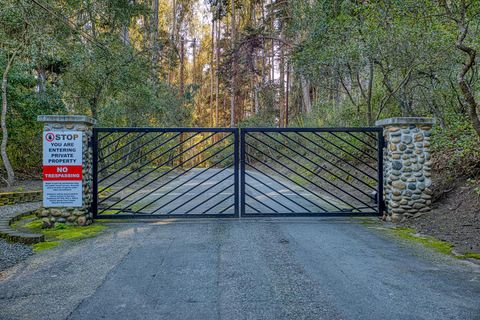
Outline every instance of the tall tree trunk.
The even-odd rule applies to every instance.
[[[477,133],[480,138],[480,119],[478,113],[479,104],[476,100],[475,95],[472,88],[468,82],[465,78],[466,74],[471,70],[472,70],[476,60],[477,53],[475,49],[464,44],[464,40],[467,35],[468,31],[467,27],[459,23],[460,33],[456,43],[456,47],[460,50],[467,54],[467,59],[462,69],[459,73],[457,77],[457,81],[459,85],[464,98],[467,103],[469,107],[469,116],[471,120],[473,127]]]
[[[232,73],[231,86],[230,109],[230,127],[235,127],[235,109],[236,87],[236,36],[235,27],[236,29],[235,22],[235,1],[232,1],[231,4],[232,8],[231,27],[231,36],[233,56],[232,61]]]
[[[280,119],[279,123],[280,127],[284,127],[285,125],[285,62],[283,45],[280,49],[279,70],[279,113]]]
[[[215,124],[217,128],[219,125],[219,103],[220,105],[219,96],[220,91],[219,84],[219,73],[218,73],[220,61],[220,46],[219,44],[220,38],[221,20],[219,19],[217,20],[216,31],[216,67],[215,78],[216,82],[215,84],[216,88],[215,99],[216,99],[215,104]]]
[[[179,72],[180,82],[180,96],[183,97],[184,95],[184,48],[185,40],[182,35],[180,42],[180,68]]]
[[[156,91],[157,77],[158,52],[158,28],[159,6],[159,0],[153,0],[152,4],[152,8],[151,29],[150,27],[151,33],[152,52],[151,61],[151,80],[154,87],[154,91]]]
[[[175,39],[176,31],[177,18],[176,15],[176,6],[177,8],[176,0],[172,0],[172,17],[171,34],[174,41],[175,43],[176,41],[176,37]]]
[[[262,35],[263,39],[262,44],[262,68],[261,72],[262,80],[262,88],[265,84],[266,78],[265,72],[266,74],[266,61],[267,53],[266,48],[265,39],[264,35]],[[264,4],[265,3],[261,2],[262,26],[265,26],[265,11]]]
[[[310,94],[310,84],[308,80],[302,75],[300,75],[300,79],[302,90],[302,96],[305,110],[304,110],[306,114],[310,114],[312,110],[312,106]]]
[[[37,67],[37,92],[41,94],[42,93],[44,93],[46,89],[46,84],[45,86],[46,80],[46,71],[44,66],[42,65],[41,65]]]
[[[5,169],[7,173],[7,178],[5,181],[9,187],[15,182],[15,175],[6,151],[8,140],[8,130],[6,125],[7,109],[7,95],[8,75],[17,53],[17,49],[8,60],[6,67],[3,74],[2,81],[2,107],[1,118],[2,140],[0,148],[0,152]]]
[[[194,38],[193,40],[192,49],[193,70],[192,75],[192,79],[193,83],[194,83],[198,82],[196,80],[197,71],[196,73],[197,67],[197,50],[196,46],[197,46],[196,40],[198,39]]]
[[[271,43],[271,79],[273,85],[275,81],[275,48],[274,41],[272,38]],[[270,11],[271,17],[271,33],[274,34],[274,15],[273,0],[270,0],[270,4],[271,12]]]
[[[143,50],[147,51],[148,45],[149,47],[150,32],[149,19],[148,14],[148,10],[146,10],[146,11],[143,15],[143,31],[142,42]]]
[[[258,99],[259,91],[259,87],[258,83],[254,83],[253,87],[254,101],[254,114],[258,114],[259,112],[259,97]]]
[[[193,64],[192,69],[193,67],[192,74],[192,80],[193,84],[197,85],[197,47],[196,49],[197,43],[197,39],[195,38],[193,39],[192,50],[192,56]],[[194,109],[195,109],[197,114],[200,115],[200,111],[201,105],[200,103],[196,103],[193,99]],[[199,90],[199,94],[201,95],[201,90]]]
[[[366,101],[367,107],[367,122],[369,126],[373,125],[372,103],[372,95],[374,76],[374,65],[372,60],[370,58],[369,63],[369,76]]]
[[[212,15],[211,34],[211,49],[210,70],[210,104],[211,122],[211,126],[214,127],[216,126],[214,110],[213,106],[214,90],[214,67],[215,45],[215,21],[213,16]]]
[[[129,32],[129,28],[128,24],[124,24],[126,25],[122,25],[121,29],[121,33],[120,38],[124,46],[126,46],[130,45]]]
[[[457,49],[461,51],[467,55],[466,62],[460,71],[457,76],[457,82],[461,90],[463,96],[469,108],[469,115],[474,129],[480,138],[480,120],[478,112],[479,104],[476,100],[473,90],[469,83],[465,78],[468,72],[472,70],[475,64],[477,52],[474,48],[467,45],[464,42],[468,34],[469,21],[467,21],[467,6],[472,5],[473,1],[467,5],[466,1],[461,1],[453,2],[459,11],[459,15],[458,15],[452,11],[450,1],[442,0],[438,2],[445,10],[446,15],[456,22],[459,33],[457,37],[455,45]]]
[[[291,62],[287,61],[287,65],[286,82],[285,104],[285,127],[288,127],[289,123],[289,101],[290,81],[290,63]]]

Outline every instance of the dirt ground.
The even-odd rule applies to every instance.
[[[475,191],[476,185],[470,182],[466,179],[458,179],[450,186],[445,185],[444,188],[436,188],[433,209],[431,213],[415,218],[411,218],[399,225],[412,228],[423,234],[429,235],[441,240],[449,242],[454,245],[454,250],[459,253],[465,253],[469,252],[480,253],[480,195]],[[434,180],[437,180],[437,186],[441,186],[442,174],[438,174]]]

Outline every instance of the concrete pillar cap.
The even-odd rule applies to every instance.
[[[392,118],[388,118],[376,121],[375,124],[377,126],[381,126],[402,125],[431,125],[435,124],[435,119],[433,118],[419,117],[396,117]]]
[[[96,122],[96,120],[90,117],[82,115],[40,115],[37,117],[37,121],[41,122],[50,123],[80,123],[93,126]]]

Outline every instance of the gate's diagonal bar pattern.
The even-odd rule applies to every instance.
[[[98,150],[102,151],[107,148],[114,144],[115,143],[119,141],[128,135],[129,135],[129,132],[126,132],[122,135],[121,135],[117,138],[107,143],[107,144]]]
[[[355,160],[369,168],[374,171],[376,170],[376,168],[371,166],[372,165],[368,163],[363,160],[356,155],[353,154],[353,152],[348,151],[340,147],[318,133],[314,132],[313,134],[317,137],[323,141],[321,142],[325,142],[330,146],[332,146],[337,150],[344,153],[350,157],[354,158]]]
[[[292,213],[296,212],[295,211],[291,209],[284,204],[267,194],[259,190],[252,185],[246,182],[245,185],[259,193],[260,196],[263,196],[269,199],[280,206],[284,208],[288,211]]]
[[[340,137],[335,133],[334,132],[330,132],[330,134],[342,141],[348,145],[353,148],[361,154],[370,158],[371,160],[376,161],[377,159],[376,157],[371,155],[367,153],[363,150],[357,146],[348,141],[347,140]]]
[[[294,204],[295,206],[299,206],[300,207],[307,212],[313,212],[311,211],[305,207],[302,206],[302,205],[295,202],[290,198],[286,196],[281,192],[280,192],[274,188],[273,188],[264,182],[263,182],[256,178],[251,174],[247,172],[246,171],[246,176],[254,180],[260,184],[266,187],[270,190],[281,196],[281,197],[285,199],[290,203],[290,202]],[[287,208],[288,210],[294,212],[294,210],[293,210],[288,207]]]
[[[336,164],[332,161],[329,160],[314,152],[300,143],[294,140],[289,137],[281,134],[291,141],[300,147],[305,150],[314,157],[318,157],[324,162],[330,165],[334,169],[338,169],[342,173],[346,174],[346,179],[351,178],[356,180],[364,186],[374,191],[376,189],[355,175],[342,168],[340,164]],[[345,179],[330,171],[326,168],[322,168],[327,172],[337,179],[345,183],[350,185],[349,182],[345,181]],[[354,188],[358,191],[368,196],[364,191],[353,185],[351,185]],[[374,180],[377,179],[366,173],[363,173]],[[316,165],[311,159],[305,158],[312,164]],[[299,152],[294,152],[297,153]]]
[[[114,161],[113,161],[107,164],[109,165],[102,166],[101,170],[99,170],[99,174],[100,173],[115,165],[115,164],[124,159],[128,159],[128,156],[135,153],[146,145],[151,143],[153,141],[158,139],[166,133],[161,132],[158,136],[154,136],[154,137],[131,150]],[[114,152],[118,150],[119,149],[115,149],[109,156],[111,156],[117,152]],[[170,140],[166,140],[163,144],[167,143]],[[127,165],[127,166],[130,164],[126,163],[128,164],[124,164],[124,166]],[[103,157],[108,159],[108,156]],[[176,137],[174,137],[170,139],[174,139]],[[160,146],[157,147],[161,147],[161,144]]]
[[[310,190],[304,187],[299,183],[295,181],[286,175],[275,169],[264,161],[260,160],[254,156],[250,154],[246,154],[248,155],[254,159],[260,164],[271,170],[278,175],[286,180],[287,182],[292,183],[298,187],[303,191],[303,190],[308,192],[312,195],[316,197],[321,201],[330,204],[334,207],[339,210],[341,210],[340,208],[329,202],[326,198],[322,197],[316,192]],[[270,177],[270,179],[279,184],[280,185],[284,185],[285,187],[285,184],[281,183],[280,180],[276,180]],[[326,210],[319,205],[313,202],[311,202],[322,210]],[[300,193],[296,192],[295,193],[295,194],[301,197]],[[256,169],[265,176],[266,175],[256,168],[254,169]],[[307,197],[304,200],[308,201]],[[290,170],[291,172],[296,173]],[[247,165],[251,166],[250,164]],[[292,189],[289,190],[292,191]]]
[[[147,172],[147,173],[136,179],[126,186],[118,190],[114,193],[109,196],[103,200],[106,200],[120,192],[129,187],[133,184],[143,179],[148,176],[154,172],[158,171],[162,166],[167,164],[171,159],[163,162],[158,166]],[[160,157],[164,155],[185,143],[185,141],[183,141],[170,148],[166,151],[163,152],[152,160],[151,160],[139,168],[141,168],[152,162],[156,160]],[[109,188],[121,181],[124,178],[120,178],[115,181],[107,186],[106,188]],[[173,159],[177,158],[182,155],[189,150],[184,150],[178,154],[173,157]],[[205,139],[201,139],[203,140],[188,148],[191,149],[207,140]],[[135,172],[131,172],[125,176],[128,177]],[[147,186],[154,181],[150,181],[148,185],[143,185],[143,187],[147,187]],[[161,176],[162,177],[173,170],[173,169]],[[190,139],[197,135],[198,133],[190,137]],[[141,189],[137,189],[134,193],[138,192]],[[214,135],[210,135],[207,139],[211,137]],[[180,166],[178,165],[174,169],[178,168]],[[101,183],[105,178],[100,181]]]
[[[190,201],[194,200],[199,197],[203,195],[205,193],[213,189],[216,185],[213,185],[195,195],[194,197],[190,198]],[[220,184],[229,179],[233,177],[233,174],[232,174],[228,176],[217,182]],[[186,204],[187,203],[183,202],[176,207],[170,211],[174,212]],[[169,201],[166,205],[178,199],[186,194],[186,192],[184,192],[184,193]],[[205,180],[199,184],[195,185],[195,187],[187,191],[190,192],[197,187],[210,180],[208,179],[206,180]],[[222,171],[220,171],[213,176],[210,177],[213,177],[219,174],[225,170],[224,168]],[[208,197],[207,201],[214,197],[213,196],[209,198]],[[196,209],[198,205],[197,206],[192,209]],[[155,210],[158,211],[159,209]]]
[[[368,149],[373,150],[377,150],[377,146],[375,145],[370,144],[362,139],[361,139],[353,133],[349,132],[346,133],[349,135],[366,146]]]
[[[161,196],[152,200],[152,201],[142,207],[142,208],[138,209],[139,211],[144,209],[154,203],[159,201],[174,191],[193,180],[196,179],[207,171],[202,171],[185,181],[178,185]],[[183,172],[170,180],[152,191],[155,192],[161,188],[162,188],[179,178],[183,176],[195,168],[199,165],[213,157],[220,152],[217,152],[193,167]],[[226,170],[228,168],[224,168],[214,174],[201,182],[200,184],[197,184],[192,188],[180,194],[173,199],[163,205],[165,206],[176,200],[187,193],[191,191],[196,187],[208,181]],[[214,168],[214,167],[232,156],[232,153],[226,157],[222,159],[214,164],[208,169]],[[133,205],[145,198],[145,196],[130,204]],[[163,207],[158,207],[153,213],[154,213]],[[224,181],[219,181],[220,183]]]
[[[114,133],[115,132],[110,132],[106,134],[99,138],[97,142],[99,143],[100,142],[105,139],[106,139]]]
[[[238,175],[238,155],[235,151],[238,147],[238,130],[224,128],[96,128],[94,133],[96,152],[94,176],[98,193],[94,195],[94,212],[97,217],[107,218],[122,217],[165,217],[188,216],[238,216],[238,192],[239,186],[236,182]]]
[[[131,160],[121,167],[115,171],[102,178],[100,182],[101,182],[120,172],[122,170],[130,166],[145,156],[143,155],[139,155],[141,156],[135,158]],[[171,151],[183,144],[185,142],[180,142],[163,152],[157,157],[152,159],[148,162],[143,164],[139,169],[141,169],[146,166],[150,163],[153,162],[170,151]],[[180,136],[180,134],[178,134],[174,136],[150,149],[146,152],[147,154],[156,150],[160,148],[164,145],[176,138]],[[192,139],[197,134],[193,134],[195,135],[190,136],[188,140]],[[113,184],[106,187],[107,189],[117,182],[113,183]],[[105,166],[105,167],[101,169],[105,169],[109,166]],[[102,172],[101,170],[98,172]]]
[[[212,205],[208,208],[201,212],[201,214],[204,214],[213,208],[219,205],[227,200],[233,196],[236,196],[233,194],[229,194],[228,196],[216,203]],[[202,206],[211,200],[213,199],[211,198],[209,198],[204,200],[195,206],[194,209],[196,209]],[[235,186],[232,184],[228,186],[217,192],[217,194],[221,194],[227,190]]]
[[[332,156],[336,159],[349,167],[370,178],[374,180],[378,179],[365,171],[360,169],[358,165],[356,166],[347,161],[346,161],[336,154],[327,149],[323,147],[319,144],[313,141],[309,138],[297,132],[297,135],[299,135],[307,141],[311,143],[322,151],[327,152],[328,155]],[[356,177],[355,175],[352,176]]]
[[[130,140],[130,141],[118,148],[116,148],[110,153],[106,155],[102,156],[99,157],[99,162],[102,161],[107,158],[112,156],[118,152],[129,146],[133,143],[134,143],[143,137],[146,133],[140,133],[142,134],[138,134],[135,138]],[[102,148],[102,150],[104,149],[106,148]]]
[[[130,197],[139,192],[140,192],[140,190],[149,186],[153,183],[159,180],[168,174],[172,172],[188,162],[188,161],[201,154],[205,151],[212,147],[214,145],[211,145],[206,148],[198,153],[192,156],[188,159],[187,160],[182,162],[173,168],[169,170],[165,173],[154,179],[133,192],[125,196],[123,200]],[[176,158],[183,154],[187,151],[195,146],[196,146],[205,141],[205,139],[202,139],[201,141],[195,144],[188,149],[184,151],[183,151],[174,157],[175,158]],[[153,169],[153,170],[149,172],[140,178],[134,181],[135,182],[139,181],[140,180],[151,173],[157,169]],[[156,192],[159,188],[157,188],[152,191],[152,192]],[[114,205],[118,204],[118,203],[122,201],[117,201]],[[121,191],[126,188],[125,186],[125,188],[119,190],[117,193]],[[159,166],[162,166],[166,163],[163,163]],[[143,196],[140,200],[144,200]],[[210,137],[213,136],[212,134]],[[137,203],[138,201],[134,202]],[[109,209],[108,207],[107,210]]]
[[[275,183],[279,185],[298,196],[302,196],[298,192],[289,187],[285,184],[279,181],[275,180],[272,179],[274,183]],[[319,208],[321,211],[325,211],[325,209],[321,207],[316,203],[307,198],[304,199],[309,203],[309,204]],[[289,198],[290,200],[291,201],[295,203],[300,207],[308,212],[313,212],[308,209],[300,204],[294,201],[294,199]],[[263,172],[258,169],[254,166],[247,164],[248,167],[258,172],[263,175]],[[295,183],[293,180],[289,180],[289,178],[281,174],[280,175],[281,177],[286,178],[287,183],[288,182],[293,182],[293,184],[301,187],[300,185]],[[305,190],[311,193],[314,197],[318,197],[317,194],[311,192],[311,191]],[[246,170],[245,174],[246,176],[250,176],[250,174]],[[282,194],[282,196],[288,198],[286,195]],[[320,198],[321,201],[323,201],[323,198]],[[264,163],[261,164],[268,166]]]
[[[345,205],[349,205],[349,203],[343,200],[317,183],[312,181],[311,179],[307,178],[284,164],[283,164],[276,159],[267,155],[267,154],[255,147],[247,143],[246,144],[246,145],[254,149],[255,149],[255,151],[259,152],[264,156],[265,156],[275,163],[279,165],[283,168],[287,170],[294,175],[301,179],[306,181],[310,183],[324,192],[340,201]],[[341,208],[329,200],[328,201],[326,197],[321,199],[325,202],[329,204],[339,210],[341,210]],[[307,188],[303,187],[303,189],[308,190]],[[314,194],[316,193],[311,191],[309,191]],[[281,153],[278,150],[277,153]],[[326,181],[325,179],[322,180]]]
[[[270,206],[261,201],[256,197],[251,195],[252,194],[247,193],[246,196],[251,199],[263,206],[269,209],[273,213],[280,213],[280,212],[274,209]],[[248,183],[246,183],[244,184],[248,186]]]
[[[233,195],[227,197],[222,200],[211,206],[205,210],[201,212],[201,214],[205,214],[214,208],[225,202],[225,201],[230,199],[235,195],[231,194]],[[223,213],[226,209],[227,209],[233,206],[231,204],[230,207],[227,207],[225,208],[221,211],[219,211]],[[229,188],[225,188],[222,192],[226,190]],[[203,204],[207,201],[203,201],[202,204]],[[235,185],[232,185],[228,187],[232,187]]]
[[[382,164],[383,136],[380,128],[157,128],[94,128],[94,199],[93,210],[96,217],[213,217],[266,216],[361,215],[378,214],[382,211],[383,175]]]
[[[338,169],[347,175],[347,177],[351,177],[354,179],[356,179],[370,189],[375,190],[375,189],[353,175],[346,171],[342,168],[325,159],[303,145],[294,140],[287,136],[282,133],[280,134],[288,139],[307,151],[309,153],[313,154],[313,156],[316,156],[333,166],[334,168]],[[300,154],[299,152],[284,144],[269,135],[264,133],[267,136],[278,143],[282,146],[293,152],[315,166],[319,166],[317,164],[307,157]],[[310,169],[300,164],[296,161],[285,155],[281,153],[284,157],[295,163],[299,165],[306,170],[316,176],[325,181],[322,177],[318,175]],[[324,170],[337,179],[347,184],[350,184],[334,173],[325,168],[322,169]],[[353,185],[350,185],[356,189],[360,192],[368,196],[369,195],[362,190]],[[336,184],[331,183],[327,180],[326,182],[333,186],[333,187],[338,189],[339,188]]]
[[[144,188],[148,187],[149,186],[155,182],[161,179],[165,176],[174,171],[174,170],[179,168],[193,158],[201,154],[205,150],[203,150],[191,157],[186,161],[184,161],[179,164],[158,177],[149,182],[145,185],[141,186],[140,189],[135,190],[135,191],[127,195],[121,200],[112,205],[113,206],[139,192]],[[154,171],[155,170],[153,170],[146,174],[146,175],[142,176],[142,178],[148,175]],[[139,200],[142,200],[146,197],[143,197],[138,200],[134,200],[136,204]],[[175,158],[184,153],[186,152],[184,151],[183,150],[180,154],[174,157]],[[159,188],[152,190],[152,193],[157,191],[160,187]],[[133,182],[135,182],[141,180],[141,178],[138,179]],[[200,144],[203,140],[202,141],[194,145],[194,146]],[[159,166],[162,166],[166,163],[163,163]],[[131,202],[129,206],[133,205]],[[117,193],[121,191],[122,189],[118,191],[117,192]],[[106,209],[107,211],[110,207]]]
[[[260,214],[262,213],[257,209],[253,207],[248,203],[245,203],[245,206],[251,209],[257,213]]]
[[[322,142],[326,142],[329,146],[333,146],[336,150],[341,152],[350,157],[351,157],[363,165],[367,168],[373,170],[373,172],[377,169],[373,167],[367,162],[366,162],[357,156],[359,155],[355,155],[351,152],[344,149],[333,143],[319,134],[318,133],[314,133],[315,136],[322,140]]]
[[[241,131],[242,152],[245,165],[241,166],[242,186],[241,199],[242,215],[250,216],[311,215],[321,215],[330,214],[345,215],[354,214],[359,215],[378,214],[381,210],[381,201],[374,202],[378,198],[375,193],[381,194],[383,189],[381,178],[382,172],[380,157],[382,148],[381,139],[381,130],[376,128],[248,128]],[[287,204],[297,204],[296,208]]]

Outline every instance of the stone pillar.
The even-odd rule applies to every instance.
[[[68,207],[42,208],[37,211],[37,215],[42,218],[45,227],[53,226],[56,223],[63,223],[74,224],[82,226],[92,223],[93,217],[91,210],[91,206],[93,198],[93,168],[92,145],[91,141],[93,136],[93,127],[95,120],[87,116],[73,115],[39,115],[37,120],[44,123],[44,127],[43,131],[45,136],[46,131],[56,130],[73,131],[83,131],[82,177],[82,197],[83,199],[81,207]]]
[[[394,221],[401,221],[407,217],[429,212],[431,208],[432,191],[431,186],[431,178],[430,141],[431,129],[435,120],[431,118],[423,118],[410,117],[406,118],[392,118],[376,121],[376,126],[383,126],[386,146],[384,150],[384,196],[387,214],[387,219]]]

